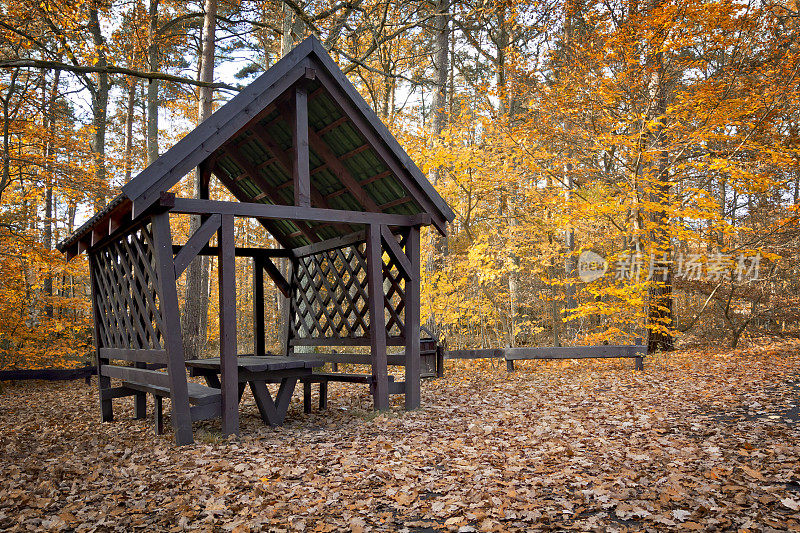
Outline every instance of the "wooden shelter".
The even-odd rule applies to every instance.
[[[264,272],[290,301],[287,352],[298,346],[370,346],[375,408],[388,409],[387,346],[405,346],[405,384],[392,390],[404,392],[407,409],[420,405],[419,378],[420,226],[433,224],[443,235],[454,214],[313,36],[309,37],[122,188],[123,192],[58,246],[70,258],[86,250],[89,257],[102,419],[112,420],[112,399],[135,395],[138,416],[144,416],[144,391],[170,397],[177,444],[192,443],[191,421],[221,416],[225,434],[238,432],[237,350],[235,256],[252,257],[254,272],[254,355],[264,355]],[[219,257],[221,390],[199,391],[186,377],[176,281],[197,254]],[[233,217],[257,218],[282,247],[277,249],[235,247]],[[173,244],[170,219],[173,214],[201,215],[203,223],[183,245]],[[177,198],[169,190],[196,167],[204,183],[200,199]],[[240,201],[236,202],[209,200],[209,181],[212,174]],[[290,275],[285,278],[272,260],[279,257],[290,260]],[[111,378],[122,379],[122,386],[112,386]],[[124,365],[109,364],[111,360],[126,361]],[[217,234],[217,245],[208,244]]]

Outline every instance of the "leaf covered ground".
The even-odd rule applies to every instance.
[[[423,383],[423,409],[404,413],[396,396],[390,413],[374,415],[366,386],[332,384],[329,409],[304,416],[298,390],[283,428],[263,427],[250,392],[244,396],[241,438],[226,440],[219,435],[217,422],[195,424],[197,445],[175,448],[171,434],[154,436],[151,421],[133,421],[131,399],[115,401],[116,422],[99,423],[95,386],[78,382],[5,384],[0,400],[0,529],[20,530],[129,531],[133,530],[478,531],[585,530],[649,531],[670,529],[764,531],[800,529],[800,342],[772,342],[733,351],[689,350],[647,359],[645,372],[633,372],[633,360],[522,363],[512,375],[497,361],[449,361],[445,378]]]

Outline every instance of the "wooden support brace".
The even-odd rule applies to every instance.
[[[191,262],[208,243],[212,236],[216,233],[220,226],[221,218],[220,214],[214,214],[209,217],[194,233],[176,255],[174,259],[175,269],[175,277],[178,278],[188,267]]]
[[[271,260],[271,259],[265,256],[263,266],[267,273],[276,285],[280,292],[287,298],[290,296],[290,284],[284,277],[279,270]]]
[[[396,239],[387,226],[381,224],[381,235],[383,242],[387,245],[386,250],[398,266],[401,271],[401,274],[407,279],[412,278],[412,267],[411,262],[408,257],[401,248]]]

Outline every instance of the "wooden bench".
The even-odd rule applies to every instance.
[[[328,382],[335,382],[369,384],[371,393],[375,384],[371,374],[361,373],[345,373],[339,372],[339,364],[371,365],[371,358],[370,354],[338,353],[295,354],[298,356],[309,357],[332,365],[332,372],[315,372],[313,375],[299,379],[303,382],[304,390],[304,409],[307,414],[311,411],[311,386],[314,382],[319,384],[319,409],[327,408]],[[427,334],[420,337],[421,377],[441,377],[443,373],[443,366],[444,352],[435,337],[423,326],[420,333]],[[394,375],[388,375],[389,394],[405,394],[405,382],[396,382]],[[387,365],[392,366],[405,366],[405,353],[387,355]]]
[[[187,382],[188,394],[190,405],[190,411],[193,422],[221,416],[221,390],[192,382]],[[155,430],[156,434],[163,434],[163,410],[162,399],[171,395],[168,387],[128,380],[122,380],[122,386],[131,389],[152,394],[154,398],[154,407]]]
[[[369,384],[371,393],[374,386],[373,376],[369,374],[330,372],[319,372],[307,377],[301,378],[303,384],[304,398],[304,413],[311,413],[312,387],[312,383],[319,383],[319,409],[327,409],[328,382],[354,383]],[[399,387],[400,383],[396,383],[394,375],[388,375],[389,387],[390,394],[398,394],[404,391]]]
[[[514,361],[521,360],[548,359],[583,359],[606,358],[635,358],[635,370],[643,371],[643,360],[646,355],[646,347],[641,344],[641,339],[637,339],[635,345],[611,345],[589,346],[559,347],[517,348],[506,348],[502,350],[507,367],[507,371],[511,372],[515,371]]]
[[[642,339],[637,338],[634,345],[609,345],[562,347],[537,347],[457,350],[447,351],[444,355],[444,359],[467,359],[500,358],[505,359],[508,372],[515,371],[514,362],[520,360],[549,359],[582,359],[605,358],[633,358],[635,362],[635,370],[644,370],[643,362],[647,349],[643,344]]]
[[[311,412],[311,385],[315,383],[319,384],[319,408],[324,410],[327,406],[328,383],[333,382],[369,384],[371,393],[375,385],[372,374],[362,373],[344,373],[338,371],[338,364],[348,364],[371,365],[371,356],[367,354],[341,353],[314,353],[312,354],[296,354],[296,355],[315,359],[324,363],[331,363],[333,368],[332,372],[315,371],[312,375],[300,378],[303,384],[304,398],[304,411],[307,413]],[[404,382],[396,382],[394,375],[388,375],[389,387],[389,394],[401,394],[405,393]],[[405,362],[403,354],[387,355],[387,361],[389,365],[402,366]]]

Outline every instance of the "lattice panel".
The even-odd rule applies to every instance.
[[[100,347],[142,349],[161,349],[163,327],[159,304],[161,297],[153,248],[153,241],[148,225],[106,246],[89,257],[94,281],[95,297],[94,307],[98,322],[97,334]]]
[[[365,245],[361,243],[300,258],[292,275],[294,290],[292,297],[292,334],[295,339],[346,339],[369,338],[369,315],[367,269]],[[384,253],[383,260],[385,320],[388,336],[402,336],[404,332],[404,291],[405,281],[388,255]]]
[[[406,301],[405,292],[405,279],[401,274],[396,264],[389,254],[383,253],[382,257],[383,261],[383,273],[384,301],[386,320],[387,336],[404,336],[405,330],[404,324],[405,320],[404,311]],[[407,253],[406,248],[406,236],[401,235],[399,242],[401,248]]]

